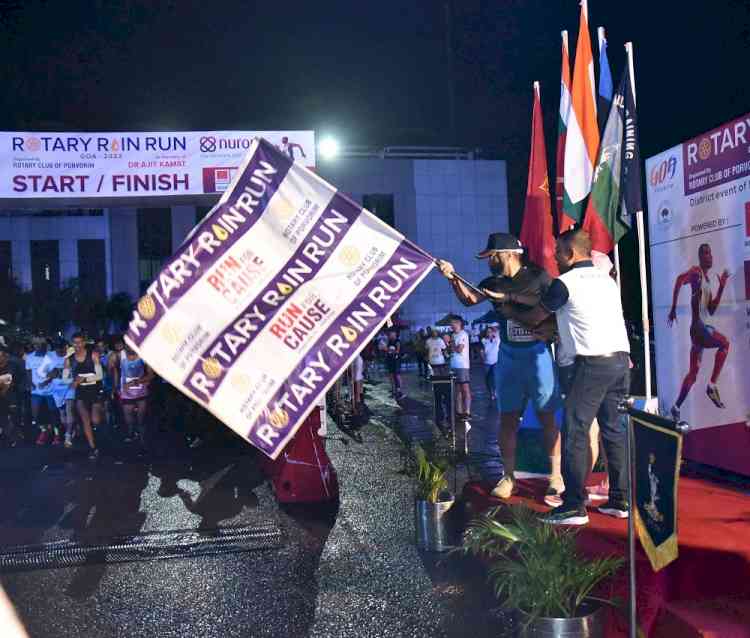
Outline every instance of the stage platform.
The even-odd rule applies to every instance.
[[[637,544],[638,614],[644,635],[650,638],[690,638],[695,637],[750,638],[750,494],[734,487],[695,477],[681,477],[679,491],[679,558],[660,572],[654,573],[642,548]],[[578,537],[581,551],[591,557],[609,554],[626,555],[627,523],[590,510],[590,524],[582,528]],[[523,504],[540,511],[549,510],[542,501],[547,482],[538,475],[522,474],[518,494],[507,502]],[[486,488],[478,483],[468,483],[463,493],[473,512],[478,513],[503,502],[488,495]],[[606,637],[617,638],[627,635],[626,614],[612,610]],[[627,601],[627,570],[623,569],[612,585],[609,594]],[[599,481],[603,475],[594,475],[592,480]]]

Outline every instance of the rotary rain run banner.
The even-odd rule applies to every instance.
[[[686,421],[691,429],[685,437],[685,458],[750,475],[750,353],[750,113],[646,160],[646,167],[658,394],[661,414]]]
[[[290,158],[310,168],[315,167],[315,140],[313,131],[202,131],[198,132],[59,133],[23,132],[0,132],[0,198],[65,198],[197,195],[223,192],[229,186],[255,138],[260,137],[267,139]]]
[[[674,425],[662,418],[642,412],[640,416],[631,417],[634,443],[635,479],[635,524],[640,540],[654,571],[659,571],[678,557],[678,485],[682,451],[682,435],[674,431]]]
[[[270,457],[275,459],[326,391],[434,265],[431,258],[403,236],[265,140],[255,140],[234,181],[208,216],[195,228],[139,301],[125,339],[154,370]]]

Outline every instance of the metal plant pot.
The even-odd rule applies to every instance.
[[[422,500],[415,500],[415,523],[416,543],[419,548],[427,551],[442,552],[451,549],[448,521],[448,514],[454,503],[454,498],[433,503]]]
[[[530,623],[520,634],[526,638],[604,638],[606,615],[606,609],[602,606],[590,606],[582,608],[585,615],[573,618],[539,618]],[[526,620],[525,612],[519,612],[522,623]]]

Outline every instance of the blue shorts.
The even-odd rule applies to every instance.
[[[518,347],[501,344],[500,354],[496,368],[496,391],[500,412],[523,412],[527,401],[531,401],[537,412],[553,412],[561,407],[560,392],[553,359],[550,349],[543,342],[526,347]]]

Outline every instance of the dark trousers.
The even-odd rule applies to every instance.
[[[585,505],[585,480],[589,471],[588,455],[589,445],[589,431],[594,418],[598,418],[603,444],[607,455],[610,485],[609,499],[620,502],[627,502],[627,483],[626,426],[617,409],[629,391],[629,361],[627,353],[619,353],[610,357],[578,357],[572,369],[572,382],[565,401],[565,421],[562,430],[562,473],[565,485],[563,500],[566,507],[576,508]]]
[[[418,371],[419,376],[426,377],[428,373],[428,362],[426,358],[422,355],[417,355]]]
[[[491,395],[495,394],[496,384],[496,364],[492,364],[490,365],[486,365],[485,383],[488,391]]]
[[[450,383],[433,383],[436,421],[437,427],[444,427],[449,426],[452,407],[451,400]],[[449,373],[447,365],[437,366],[432,366],[434,376],[443,376]]]

